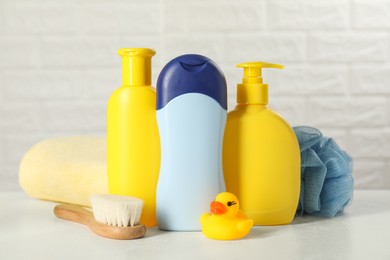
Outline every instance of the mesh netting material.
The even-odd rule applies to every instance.
[[[351,157],[346,152],[342,150],[332,138],[324,137],[318,129],[306,126],[293,127],[300,145],[301,159],[301,190],[297,214],[301,215],[306,214],[327,217],[333,217],[342,212],[352,199],[353,193],[353,183],[352,170],[353,162]]]

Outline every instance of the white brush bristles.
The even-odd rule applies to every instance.
[[[134,226],[139,224],[143,206],[144,203],[143,200],[137,198],[126,196],[107,194],[93,194],[90,198],[94,216],[97,221],[108,225],[115,226],[123,227]]]

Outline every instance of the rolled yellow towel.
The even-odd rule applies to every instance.
[[[43,141],[35,145],[26,153],[21,162],[19,174],[20,185],[27,194],[35,198],[89,206],[90,205],[89,198],[92,193],[108,193],[106,146],[106,137],[82,136],[74,136],[68,137],[55,138]]]

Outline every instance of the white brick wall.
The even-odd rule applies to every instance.
[[[293,1],[289,2],[277,0],[277,1],[269,1],[268,15],[267,16],[270,29],[275,30],[284,29],[284,30],[307,29],[329,30],[346,29],[348,25],[349,10],[348,9],[348,1],[339,0],[317,1]]]
[[[307,125],[319,128],[325,135],[333,137],[355,160],[354,174],[357,188],[390,188],[390,0],[328,0],[245,0],[241,1],[225,0],[208,1],[204,0],[87,0],[83,1],[71,0],[0,0],[0,190],[18,190],[17,176],[19,162],[26,150],[39,140],[55,136],[82,134],[105,134],[105,106],[110,93],[120,85],[120,59],[116,52],[119,47],[153,47],[158,53],[153,59],[153,80],[154,86],[160,69],[171,59],[185,53],[198,53],[208,56],[218,63],[225,73],[229,87],[229,108],[234,107],[236,86],[241,80],[242,72],[234,66],[238,63],[251,60],[262,60],[285,64],[285,70],[269,70],[264,73],[265,82],[269,83],[270,105],[287,119],[293,125]]]
[[[384,62],[388,60],[388,44],[389,38],[388,33],[378,32],[362,32],[338,32],[334,33],[332,32],[311,33],[309,36],[309,60],[315,62],[331,62],[335,63],[344,62]]]

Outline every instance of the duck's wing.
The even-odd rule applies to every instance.
[[[252,219],[247,219],[245,220],[239,221],[237,224],[237,229],[244,232],[247,231],[252,227],[254,223]]]

